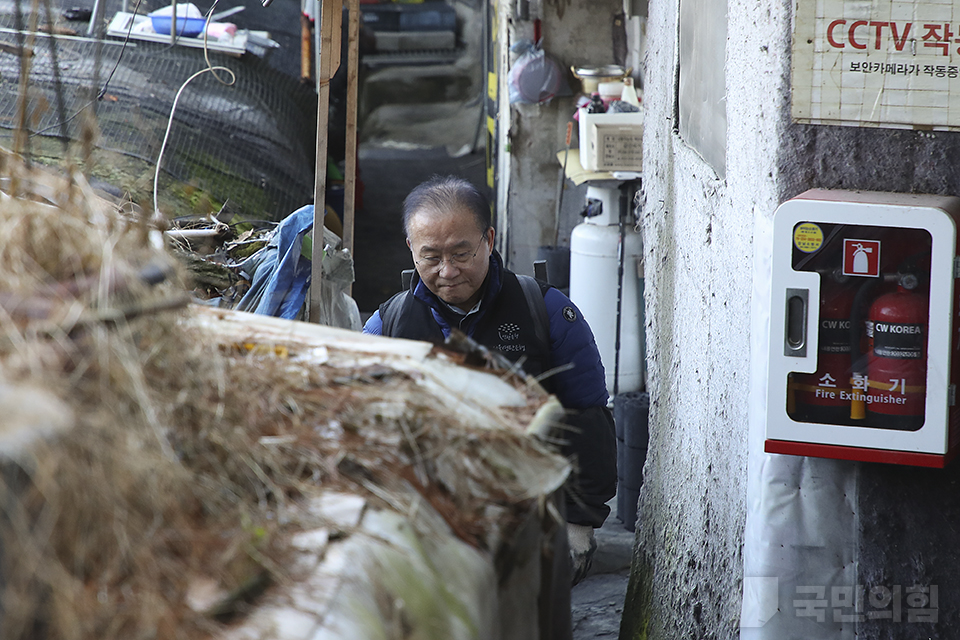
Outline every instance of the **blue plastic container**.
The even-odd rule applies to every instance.
[[[194,37],[202,33],[206,22],[204,18],[194,18],[183,16],[177,16],[176,24],[178,36]],[[159,34],[169,35],[171,32],[171,24],[172,20],[171,16],[150,16],[154,31]]]

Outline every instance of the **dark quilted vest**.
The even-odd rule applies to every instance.
[[[496,350],[514,363],[525,356],[522,366],[527,375],[537,376],[550,368],[550,346],[537,339],[534,318],[516,276],[506,270],[502,275],[503,281],[499,295],[494,300],[492,306],[485,305],[478,317],[470,317],[461,330],[480,344],[492,350]],[[428,341],[437,344],[444,343],[443,333],[428,305],[414,296],[410,290],[396,295],[381,306],[379,311],[383,326],[382,334],[386,336]],[[448,311],[443,317],[455,328],[461,318]]]

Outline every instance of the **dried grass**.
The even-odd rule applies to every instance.
[[[290,345],[251,350],[234,341],[218,341],[181,323],[181,315],[167,311],[183,304],[185,286],[165,251],[155,248],[142,221],[125,216],[94,196],[78,175],[72,181],[31,170],[9,153],[0,152],[0,234],[5,240],[0,250],[0,411],[12,418],[0,433],[0,625],[2,639],[194,639],[212,635],[233,615],[242,614],[267,583],[287,581],[288,534],[298,528],[297,506],[319,487],[345,489],[390,504],[392,485],[405,480],[438,510],[457,535],[479,547],[491,547],[531,503],[518,460],[557,470],[557,457],[518,430],[475,429],[426,393],[418,396],[416,375],[380,366],[310,361]],[[196,611],[185,603],[192,583],[213,580],[226,596],[212,610]],[[544,401],[532,387],[529,406],[516,409],[512,418],[522,425]],[[144,280],[166,273],[168,282],[153,286]],[[23,405],[42,397],[44,406]]]
[[[61,402],[70,416],[68,431],[13,448],[0,437],[0,588],[0,626],[3,638],[205,638],[213,623],[182,604],[192,576],[213,577],[229,589],[263,572],[250,553],[273,555],[270,534],[246,503],[230,499],[216,481],[198,482],[198,475],[179,460],[170,442],[171,406],[157,391],[181,383],[192,354],[185,349],[175,314],[151,314],[154,309],[184,305],[183,283],[176,281],[151,287],[140,276],[175,271],[164,251],[154,248],[141,221],[125,218],[91,193],[78,175],[72,181],[29,169],[8,153],[3,162],[11,175],[0,209],[0,292],[0,385],[13,389],[38,389]],[[50,417],[33,410],[6,430],[39,433]],[[57,203],[39,193],[56,194]]]

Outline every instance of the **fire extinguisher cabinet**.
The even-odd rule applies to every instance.
[[[959,342],[957,322],[960,307],[957,221],[960,217],[960,198],[954,197],[832,190],[811,190],[782,204],[775,212],[766,437],[766,452],[943,468],[957,452],[960,441],[960,413],[956,404],[956,386],[960,372]]]

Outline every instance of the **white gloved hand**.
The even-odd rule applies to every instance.
[[[573,571],[572,585],[576,585],[586,576],[592,564],[593,556],[597,548],[597,544],[593,528],[588,525],[582,525],[567,523],[567,532]]]

